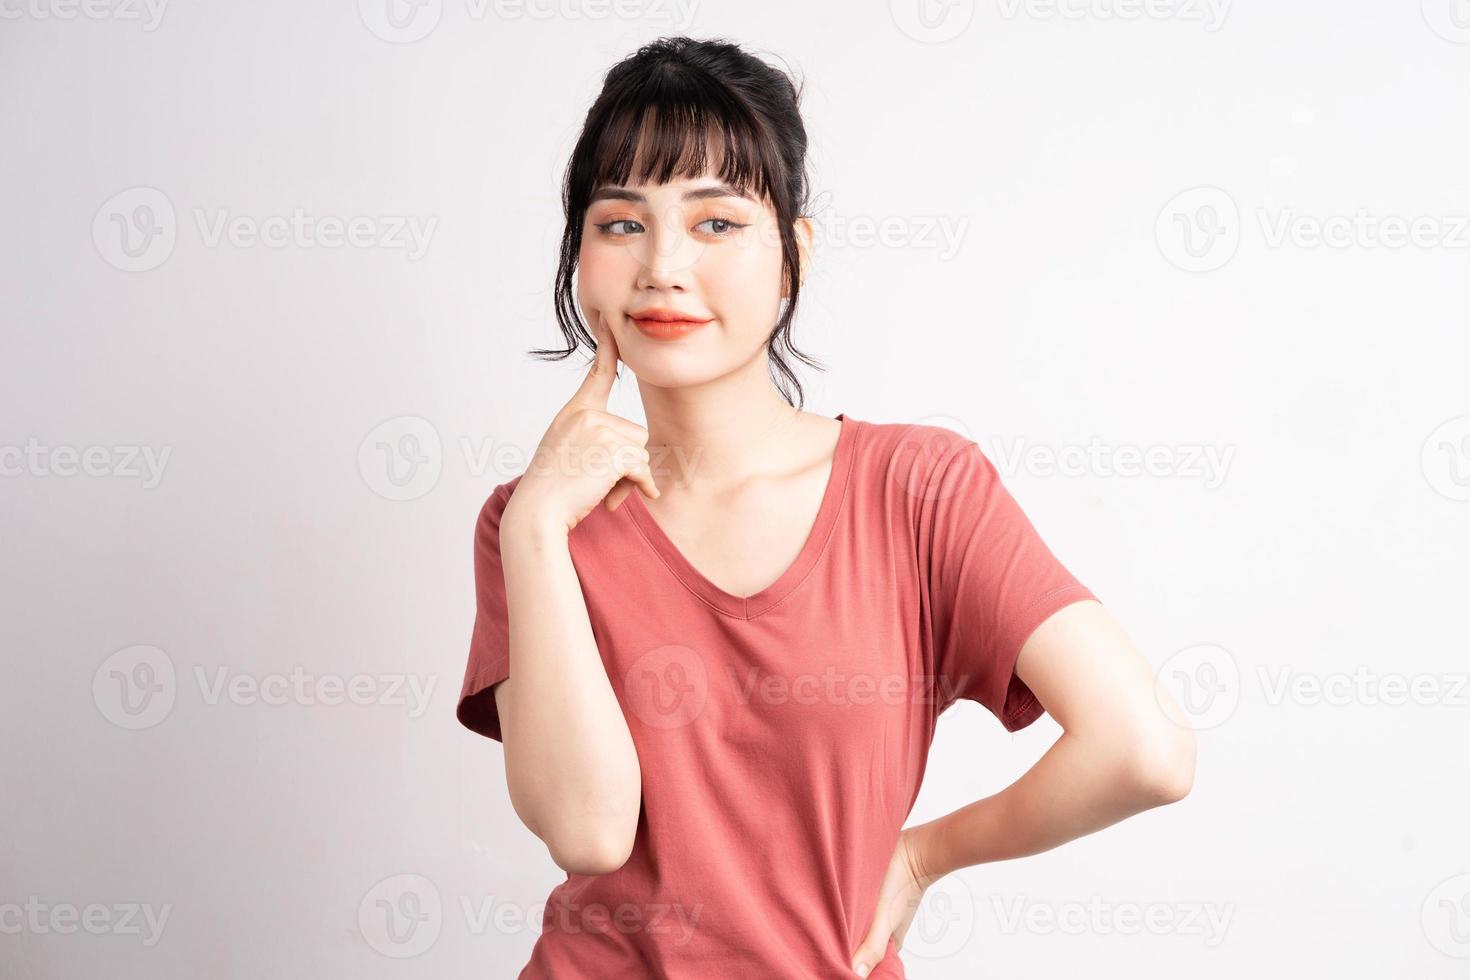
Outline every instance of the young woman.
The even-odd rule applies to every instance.
[[[581,386],[552,420],[527,471],[494,489],[479,515],[474,549],[478,605],[457,719],[503,744],[511,804],[568,877],[552,891],[525,978],[903,978],[898,949],[925,888],[957,868],[1037,853],[1187,794],[1193,778],[1194,739],[1147,664],[1095,597],[1049,551],[975,443],[945,428],[804,412],[789,337],[812,238],[798,92],[787,75],[728,43],[671,38],[648,45],[609,71],[569,163],[556,309],[568,349],[535,353],[565,357],[585,343],[596,355]],[[932,822],[906,828],[939,714],[961,697],[980,703],[1013,732],[1049,710],[1064,733],[1036,765],[1007,789]],[[606,411],[619,360],[637,377],[647,428]]]

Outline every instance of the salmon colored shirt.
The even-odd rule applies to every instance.
[[[1045,709],[1013,670],[1021,646],[1038,625],[1063,606],[1095,597],[1049,550],[976,443],[937,425],[864,422],[840,413],[842,424],[825,496],[799,556],[773,584],[748,597],[729,594],[700,573],[663,533],[635,489],[615,512],[596,507],[567,537],[598,648],[636,746],[642,777],[642,803],[632,855],[620,869],[597,877],[571,874],[549,894],[538,940],[519,980],[640,977],[703,980],[853,977],[850,959],[870,928],[880,886],[923,778],[937,717],[960,697],[983,704],[1011,732],[1032,723]],[[498,521],[519,476],[494,489],[479,515],[473,550],[478,604],[457,717],[469,730],[501,739],[492,686],[509,675],[508,621],[497,536]],[[903,978],[904,968],[892,939],[872,978]]]

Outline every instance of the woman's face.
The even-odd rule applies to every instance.
[[[742,195],[713,176],[667,182],[602,188],[595,191],[584,221],[579,259],[578,301],[589,326],[595,328],[599,314],[613,331],[621,358],[641,380],[664,388],[695,385],[729,373],[759,355],[776,323],[784,290],[781,243],[775,213],[768,203]],[[640,319],[642,314],[662,311],[704,323],[660,324]],[[810,234],[805,219],[798,223],[798,240]]]

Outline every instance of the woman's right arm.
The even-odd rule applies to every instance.
[[[632,850],[641,803],[641,771],[630,731],[596,645],[579,579],[570,556],[568,534],[599,502],[613,510],[637,484],[651,497],[658,494],[647,465],[646,429],[604,412],[617,364],[616,345],[606,327],[599,327],[597,356],[583,384],[552,424],[537,453],[538,469],[525,473],[506,506],[500,522],[500,546],[509,628],[510,671],[493,693],[500,720],[509,795],[518,817],[547,845],[555,864],[570,873],[597,876],[620,868]]]
[[[570,557],[565,529],[543,523],[502,521],[501,544],[509,627],[511,669],[493,693],[500,716],[508,790],[514,809],[529,829],[545,842],[556,864],[571,874],[601,875],[622,866],[631,851],[641,800],[641,772],[627,724],[595,644],[580,584]]]

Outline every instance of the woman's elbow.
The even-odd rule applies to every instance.
[[[542,837],[555,863],[567,873],[588,876],[608,874],[621,868],[631,855],[635,842],[640,805],[625,804],[584,814],[576,821],[560,820],[547,827],[548,833]]]
[[[608,874],[620,869],[631,855],[632,841],[622,841],[587,839],[577,839],[573,841],[547,841],[548,849],[555,864],[569,874],[592,876]]]
[[[1197,750],[1194,732],[1189,728],[1170,723],[1156,728],[1135,741],[1134,751],[1130,753],[1132,780],[1141,795],[1152,805],[1164,805],[1182,800],[1192,789],[1195,772]]]

